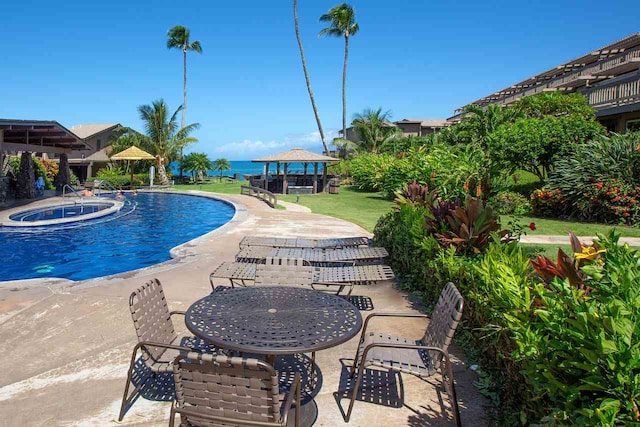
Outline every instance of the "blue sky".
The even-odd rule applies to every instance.
[[[2,118],[56,120],[69,127],[82,123],[118,122],[141,130],[136,107],[163,97],[173,110],[182,103],[182,53],[166,49],[166,31],[180,23],[190,28],[193,40],[201,40],[204,55],[189,54],[188,79],[189,108],[186,121],[202,123],[194,151],[206,151],[212,158],[247,159],[299,145],[320,151],[319,139],[302,72],[294,33],[291,1],[204,2],[144,1],[77,2],[69,0],[62,2],[40,1],[14,1],[3,4],[2,44],[0,114]],[[483,2],[467,1],[353,0],[361,32],[351,40],[348,79],[348,118],[368,107],[392,110],[393,119],[449,117],[457,107],[639,30],[637,1],[620,0],[607,3],[592,1]],[[339,2],[323,0],[298,0],[300,28],[320,115],[326,132],[332,134],[341,127],[341,80],[343,40],[316,37],[323,24],[317,18]]]

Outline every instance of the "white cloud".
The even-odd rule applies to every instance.
[[[214,150],[216,154],[224,155],[232,159],[242,159],[246,160],[298,147],[320,152],[323,149],[319,132],[315,131],[303,134],[293,134],[285,136],[282,141],[268,141],[244,139],[242,141],[225,144],[215,148]],[[325,133],[325,138],[328,144],[331,145],[331,141],[338,136],[338,131],[333,130]]]

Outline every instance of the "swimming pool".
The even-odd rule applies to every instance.
[[[53,277],[81,280],[109,275],[150,266],[170,259],[170,249],[220,227],[233,217],[235,210],[231,205],[218,200],[197,196],[155,192],[141,192],[136,197],[126,196],[137,207],[127,210],[128,214],[114,219],[112,215],[82,222],[80,226],[52,226],[32,228],[28,230],[13,228],[0,228],[0,247],[2,251],[0,267],[0,281],[34,278]]]

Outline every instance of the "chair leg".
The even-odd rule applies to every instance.
[[[361,382],[364,371],[364,363],[360,363],[358,370],[357,378],[352,390],[350,401],[347,413],[345,418],[345,422],[349,422],[349,421],[353,408],[357,395],[358,390]]]
[[[176,405],[175,399],[172,403],[170,414],[169,427],[174,427],[175,423],[175,403]]]
[[[300,427],[300,421],[301,413],[300,415],[301,407],[301,386],[299,383],[296,389],[296,394],[295,398],[296,398],[295,419],[295,424],[294,422],[295,427]]]
[[[311,367],[310,380],[309,384],[313,387],[313,383],[315,374],[315,366],[316,368],[315,359],[315,352],[312,352],[312,362]]]
[[[457,396],[455,388],[452,369],[450,361],[447,359],[443,361],[446,366],[446,376],[443,368],[443,382],[444,380],[446,385],[448,382],[448,393],[451,403],[454,419],[457,427],[462,427],[459,409],[457,401]]]
[[[127,377],[126,383],[124,391],[123,396],[121,407],[118,419],[119,423],[123,419],[126,412],[128,406],[139,394],[139,387],[135,387],[134,391],[130,397],[128,397],[128,393],[132,380],[133,364],[131,364]]]

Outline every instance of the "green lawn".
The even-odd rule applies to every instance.
[[[241,182],[231,182],[225,181],[221,182],[215,181],[205,184],[179,184],[172,187],[177,190],[197,190],[213,192],[228,194],[240,194],[240,190]]]
[[[348,186],[344,186],[340,188],[340,194],[331,194],[299,195],[299,202],[300,204],[309,208],[315,213],[328,215],[343,219],[357,224],[370,231],[372,231],[379,217],[388,212],[389,212],[394,203],[382,197],[381,193],[372,193],[362,192]],[[289,202],[295,203],[298,197],[295,195],[278,195],[279,199]]]
[[[622,237],[640,237],[640,228],[624,226],[612,226],[593,223],[565,221],[533,217],[521,217],[519,221],[525,229],[528,235],[534,236],[537,235],[556,235],[567,236],[569,231],[573,231],[577,236],[594,236],[598,233],[606,233],[614,228],[620,233]],[[503,226],[507,225],[514,217],[504,216],[500,219]],[[528,226],[531,222],[535,222],[536,231],[529,231]]]

